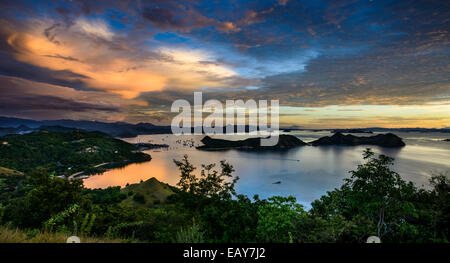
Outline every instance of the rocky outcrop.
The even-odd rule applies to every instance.
[[[277,144],[273,146],[261,146],[261,138],[251,138],[243,140],[234,141],[221,139],[214,139],[206,135],[201,141],[204,145],[197,147],[197,149],[210,150],[240,149],[283,149],[306,145],[306,143],[294,136],[290,135],[279,135],[279,140]]]
[[[335,145],[345,146],[368,145],[375,145],[385,147],[401,147],[406,145],[401,138],[396,135],[391,133],[383,134],[379,134],[374,136],[366,137],[360,137],[352,135],[344,135],[339,132],[331,136],[326,136],[312,142],[310,143],[314,146]]]

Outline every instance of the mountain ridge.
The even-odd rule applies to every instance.
[[[45,120],[39,121],[35,120],[7,117],[0,117],[0,135],[4,135],[10,133],[17,133],[29,131],[34,131],[51,127],[60,127],[84,130],[89,131],[100,131],[115,137],[135,137],[141,134],[164,134],[171,133],[171,126],[158,126],[151,123],[146,123],[142,122],[134,124],[123,122],[106,122],[82,120],[72,120],[68,119],[54,120]],[[13,128],[17,130],[14,132]],[[27,127],[30,130],[26,130]]]

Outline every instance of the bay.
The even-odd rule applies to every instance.
[[[312,201],[319,198],[327,192],[341,186],[344,178],[350,176],[349,171],[356,169],[359,164],[363,163],[362,154],[366,146],[304,146],[288,150],[276,151],[242,151],[238,150],[218,151],[204,151],[196,150],[195,146],[200,144],[201,136],[149,135],[141,135],[134,138],[123,139],[130,143],[146,142],[170,145],[169,149],[158,149],[147,151],[152,157],[152,161],[136,164],[131,164],[125,167],[113,169],[99,175],[92,176],[84,180],[85,186],[89,188],[105,188],[109,186],[124,186],[154,177],[161,181],[175,186],[179,179],[179,172],[172,159],[181,159],[186,153],[199,172],[201,164],[217,163],[221,160],[225,160],[232,164],[236,170],[235,175],[240,177],[236,187],[237,192],[251,197],[257,193],[262,199],[275,195],[287,196],[294,195],[300,203],[308,207]],[[401,175],[405,180],[414,182],[417,186],[427,188],[429,178],[434,174],[450,172],[450,143],[442,140],[450,137],[448,133],[431,133],[399,132],[395,134],[403,138],[407,146],[395,149],[370,146],[377,154],[384,154],[395,158],[393,169]],[[323,136],[333,135],[328,131],[294,131],[289,133],[298,137],[304,141],[309,142]],[[236,140],[246,138],[246,136],[214,136],[216,137]],[[354,134],[360,136],[368,136],[372,134]]]

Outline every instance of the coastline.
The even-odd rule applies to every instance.
[[[131,164],[136,164],[148,162],[152,160],[152,158],[148,153],[149,158],[148,160],[136,161],[132,161],[128,160],[120,162],[109,162],[103,163],[93,166],[93,168],[98,168],[106,166],[108,166],[109,167],[103,169],[106,169],[100,172],[90,173],[86,173],[86,171],[81,171],[66,177],[70,180],[79,179],[83,180],[92,176],[99,175],[100,175],[106,172],[117,168],[121,168]]]

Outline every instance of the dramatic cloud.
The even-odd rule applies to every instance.
[[[171,2],[173,1],[168,1],[162,4],[167,7],[160,7],[161,3],[156,2],[145,7],[142,13],[143,17],[159,28],[165,30],[175,30],[183,32],[190,32],[196,29],[201,29],[207,27],[213,27],[222,32],[235,32],[241,30],[229,21],[222,22],[215,19],[203,15],[193,8],[185,6],[181,3]]]
[[[286,124],[318,127],[332,123],[336,126],[389,126],[391,121],[405,126],[425,125],[431,127],[448,126],[450,108],[450,4],[445,1],[369,1],[340,0],[300,1],[273,0],[255,1],[124,1],[7,1],[0,2],[0,77],[2,94],[0,115],[55,118],[61,117],[170,123],[170,105],[174,100],[182,98],[191,100],[193,91],[204,91],[204,99],[279,99],[283,107],[282,122]],[[373,115],[372,106],[381,111],[379,115]],[[415,115],[404,112],[405,106],[409,108]]]
[[[127,102],[116,96],[106,94],[102,92],[88,91],[79,91],[69,88],[21,79],[22,78],[0,76],[0,91],[2,95],[0,98],[0,110],[4,115],[42,119],[49,119],[73,117],[80,115],[90,119],[90,114],[97,114],[105,116],[109,114],[120,114],[120,112],[125,110],[127,106],[140,106],[146,105],[144,102],[136,103]]]
[[[85,18],[81,18],[72,26],[66,27],[58,26],[54,21],[32,20],[33,27],[18,32],[13,28],[2,34],[9,54],[5,55],[16,59],[7,65],[15,64],[16,72],[10,75],[21,75],[16,71],[26,71],[25,64],[43,71],[48,71],[48,78],[56,79],[53,83],[60,84],[58,76],[65,75],[64,81],[76,83],[72,87],[83,85],[87,88],[101,90],[119,94],[126,98],[134,98],[143,92],[161,90],[166,87],[171,88],[184,88],[193,89],[202,86],[214,87],[218,86],[225,87],[220,79],[230,77],[235,74],[232,70],[217,62],[213,64],[207,64],[202,62],[213,59],[214,55],[198,49],[160,48],[148,51],[131,47],[125,38],[117,37],[105,26],[105,22],[100,20],[89,22]],[[52,35],[49,37],[49,27]]]

